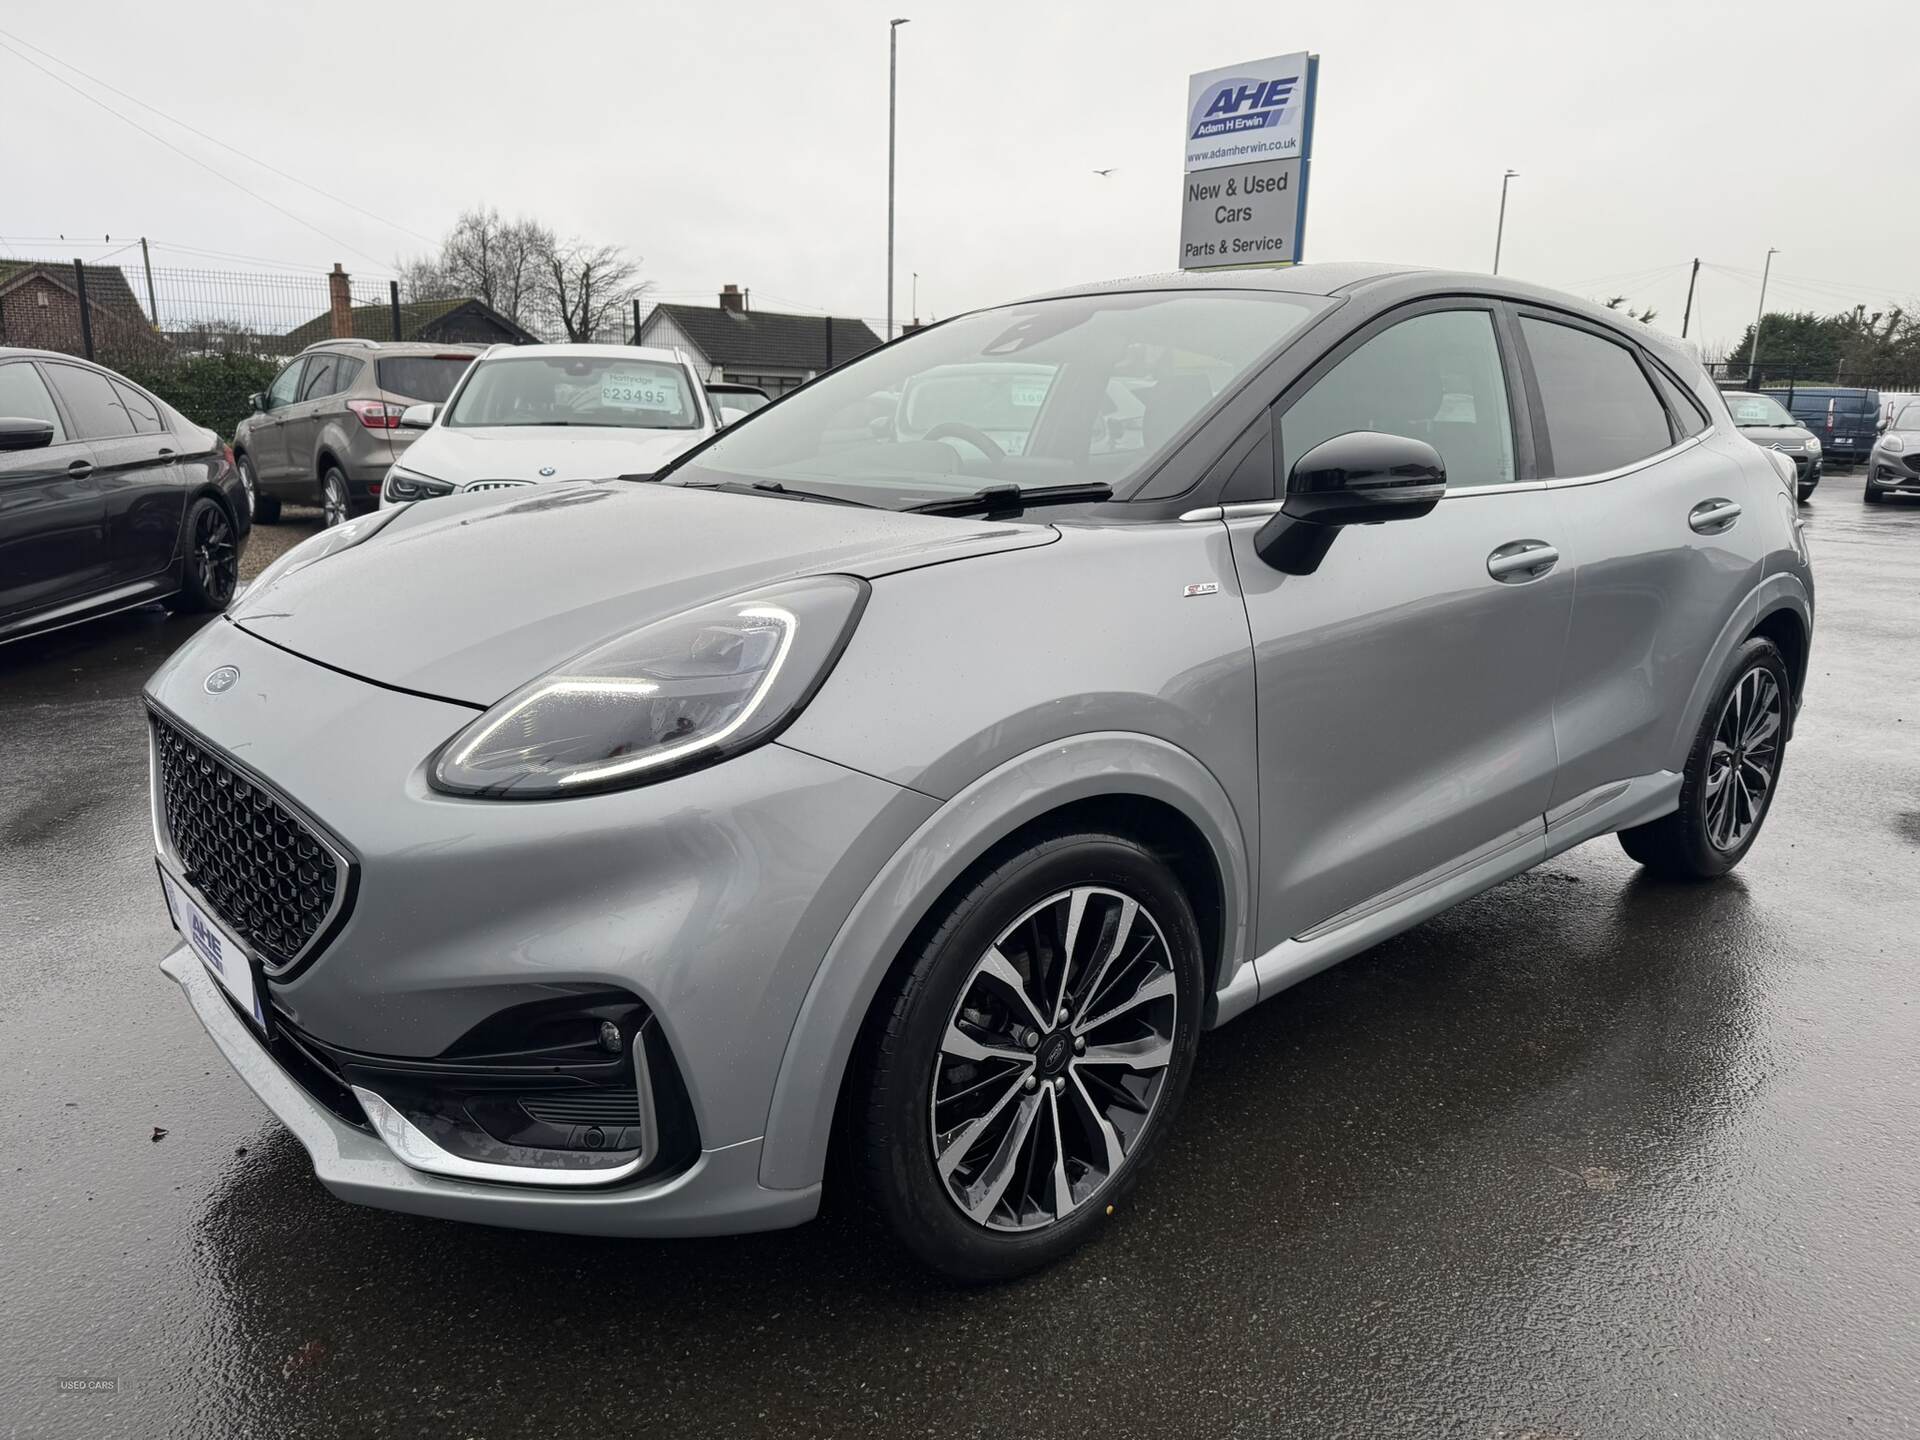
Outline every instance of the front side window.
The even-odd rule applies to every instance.
[[[1375,431],[1426,441],[1442,456],[1449,489],[1510,483],[1516,478],[1511,421],[1504,372],[1491,314],[1483,309],[1431,312],[1399,322],[1363,343],[1290,405],[1280,421],[1283,464],[1289,468],[1320,442],[1354,431]]]
[[[851,361],[795,393],[750,426],[729,432],[677,471],[672,482],[692,485],[774,483],[888,508],[903,508],[1011,484],[1026,489],[1105,483],[1118,494],[1149,473],[1189,427],[1332,302],[1308,295],[1222,290],[1115,292],[1038,301],[961,316]]]
[[[48,366],[50,380],[73,421],[76,438],[87,440],[125,437],[135,433],[135,426],[112,383],[103,374],[69,365]]]
[[[691,376],[678,364],[639,359],[564,354],[508,356],[481,361],[453,404],[444,423],[452,427],[576,426],[651,429],[693,429],[702,423]]]
[[[276,376],[268,392],[268,409],[277,408],[293,402],[306,360],[296,359]]]
[[[1520,324],[1538,383],[1547,424],[1555,474],[1560,477],[1592,476],[1627,466],[1663,450],[1672,443],[1666,413],[1632,352],[1625,346],[1570,326],[1523,316]]]
[[[54,430],[52,444],[64,444],[69,437],[51,397],[34,366],[24,361],[0,365],[0,418],[41,420],[50,423]]]

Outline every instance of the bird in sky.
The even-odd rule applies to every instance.
[[[1114,173],[1117,167],[1110,167],[1103,169],[1095,168],[1092,173],[1103,177],[1107,177]]]

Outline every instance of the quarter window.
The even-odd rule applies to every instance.
[[[1657,367],[1653,371],[1656,385],[1666,402],[1674,427],[1674,438],[1678,440],[1689,438],[1702,432],[1708,427],[1708,421],[1698,402]]]
[[[1625,346],[1570,326],[1523,316],[1521,325],[1539,387],[1546,419],[1555,475],[1565,477],[1601,474],[1642,460],[1673,444],[1665,411],[1633,353]]]
[[[1426,313],[1401,322],[1366,341],[1321,378],[1285,411],[1281,421],[1282,455],[1288,468],[1320,442],[1354,431],[1377,431],[1425,441],[1438,451],[1445,465],[1449,489],[1505,484],[1515,480],[1514,449],[1504,372],[1490,312],[1475,309]]]
[[[337,394],[350,390],[365,362],[358,359],[343,356],[336,357],[335,380],[331,392]]]
[[[136,430],[139,434],[155,434],[164,432],[165,426],[153,401],[130,386],[114,383],[113,388],[119,401],[124,407]]]
[[[44,420],[54,427],[53,445],[64,443],[68,438],[65,428],[49,393],[34,367],[24,362],[0,365],[0,417]]]
[[[111,382],[102,374],[70,365],[48,366],[49,377],[73,421],[76,437],[84,440],[126,437],[135,433],[134,423]]]

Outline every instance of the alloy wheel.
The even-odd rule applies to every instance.
[[[326,528],[331,528],[345,522],[349,517],[349,502],[344,485],[336,474],[330,474],[324,486],[323,505],[323,523]]]
[[[1120,1170],[1152,1119],[1173,1058],[1178,1012],[1177,980],[1165,935],[1155,918],[1131,896],[1102,886],[1081,886],[1052,895],[1017,917],[975,963],[949,1017],[932,1072],[929,1111],[930,1139],[936,1170],[950,1198],[972,1221],[994,1231],[1033,1231],[1058,1222],[1092,1201]]]
[[[1715,730],[1707,765],[1703,800],[1707,838],[1722,853],[1738,849],[1759,823],[1777,772],[1784,715],[1784,696],[1772,672],[1757,666],[1743,675],[1728,697]]]
[[[224,605],[231,598],[237,578],[237,555],[232,524],[217,505],[209,504],[200,508],[192,540],[192,559],[201,593],[214,605]]]

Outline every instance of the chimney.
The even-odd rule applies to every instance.
[[[734,313],[745,313],[746,305],[746,295],[735,284],[726,283],[719,295],[719,305],[722,310]]]
[[[330,324],[331,338],[353,338],[352,302],[349,276],[337,261],[328,277],[330,297]]]

